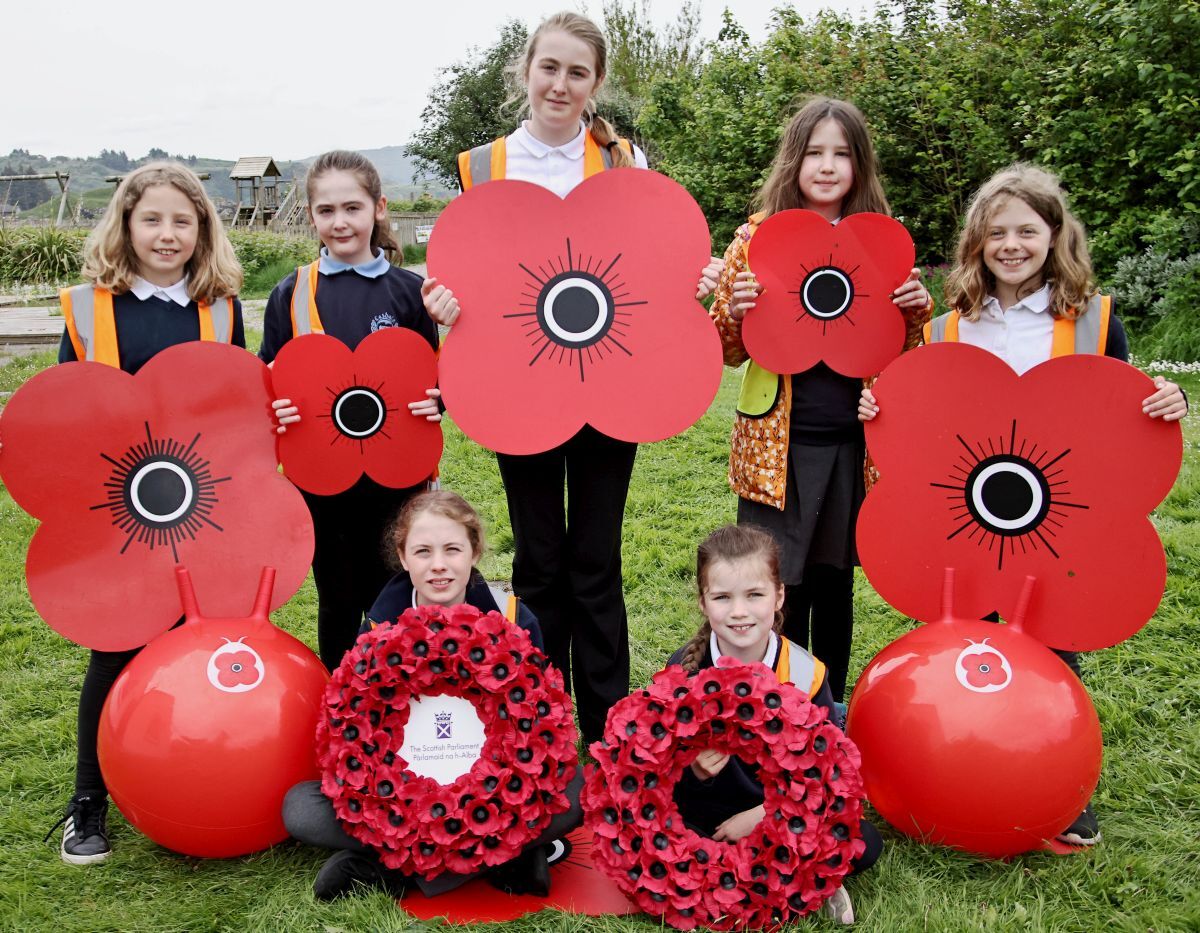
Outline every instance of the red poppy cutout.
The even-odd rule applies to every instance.
[[[969,683],[975,687],[981,688],[993,685],[1002,685],[1008,680],[1008,675],[1003,668],[1001,658],[993,653],[980,653],[972,656],[964,661],[965,675]]]
[[[961,344],[935,344],[901,358],[887,368],[874,389],[881,414],[867,425],[867,440],[882,477],[859,513],[858,547],[864,571],[882,597],[904,614],[924,620],[940,618],[944,567],[956,570],[955,605],[959,615],[977,619],[993,611],[1012,619],[1026,576],[1037,578],[1023,630],[1048,646],[1066,650],[1095,650],[1129,639],[1154,614],[1163,593],[1167,566],[1158,533],[1146,516],[1167,496],[1182,461],[1180,425],[1146,417],[1139,403],[1155,390],[1150,379],[1130,365],[1094,354],[1055,358],[1018,377],[1003,361],[984,350]]]
[[[435,470],[442,451],[443,440],[440,425],[412,416],[407,403],[426,398],[425,391],[437,384],[437,360],[429,343],[412,330],[390,326],[368,336],[352,351],[338,339],[322,334],[311,334],[290,341],[280,350],[270,374],[275,398],[290,398],[299,408],[302,420],[278,438],[278,452],[286,474],[299,487],[318,495],[331,495],[350,488],[364,472],[379,484],[393,488],[407,488],[426,480]]]
[[[61,635],[92,649],[114,651],[137,648],[171,627],[181,613],[174,566],[188,565],[199,600],[213,616],[241,616],[266,564],[278,570],[270,608],[281,606],[303,583],[313,551],[313,530],[307,508],[294,486],[279,474],[269,422],[268,369],[250,353],[232,346],[195,342],[164,349],[134,376],[98,363],[80,362],[53,367],[31,378],[13,397],[3,414],[3,480],[18,505],[42,522],[30,544],[25,567],[31,599],[42,618]]]
[[[257,666],[255,656],[249,652],[230,652],[216,658],[214,662],[218,670],[217,677],[222,686],[233,688],[242,685],[252,685],[259,679],[259,670]]]
[[[617,169],[591,177],[562,199],[540,186],[520,181],[498,181],[476,187],[454,200],[439,218],[429,246],[429,271],[456,293],[463,310],[440,354],[441,385],[449,411],[467,436],[490,449],[511,454],[531,454],[554,448],[589,424],[610,437],[633,442],[658,441],[684,431],[706,411],[719,385],[722,368],[720,341],[703,308],[694,299],[697,278],[711,251],[707,225],[698,206],[683,187],[654,171]]]
[[[889,295],[908,277],[915,259],[915,246],[905,227],[893,218],[873,213],[854,214],[833,225],[813,211],[788,209],[770,216],[761,224],[748,246],[748,261],[764,291],[742,324],[742,336],[748,354],[760,365],[774,373],[802,373],[822,361],[845,376],[866,377],[879,372],[902,352],[906,323]]]

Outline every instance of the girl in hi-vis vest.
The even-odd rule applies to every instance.
[[[853,625],[853,569],[857,561],[854,526],[865,491],[866,454],[862,428],[855,415],[863,380],[840,375],[822,362],[802,373],[776,375],[749,361],[731,439],[729,481],[738,499],[738,523],[753,523],[769,530],[781,546],[781,575],[786,588],[784,634],[802,647],[810,645],[829,667],[829,684],[834,700],[842,703],[846,686]],[[759,224],[771,214],[796,207],[815,211],[831,222],[858,212],[891,213],[878,178],[875,154],[863,116],[851,103],[818,97],[806,103],[785,128],[769,177],[755,199],[760,209],[735,233],[710,312],[722,338],[726,365],[738,366],[748,359],[741,335],[742,318],[753,313],[760,289],[747,264],[747,247]],[[906,350],[919,342],[920,326],[933,308],[916,268],[891,297],[907,322]]]
[[[310,214],[322,244],[318,260],[291,273],[273,289],[264,314],[264,337],[258,356],[270,364],[288,339],[310,333],[325,333],[342,341],[352,350],[366,337],[382,327],[405,327],[418,332],[437,352],[437,328],[422,306],[419,276],[391,265],[386,253],[399,249],[389,230],[380,176],[370,161],[356,152],[334,151],[319,155],[307,172],[306,188]],[[388,489],[364,475],[348,490],[327,496],[302,492],[313,519],[315,538],[313,570],[318,597],[318,649],[322,661],[331,672],[353,644],[363,617],[390,576],[384,533],[404,503],[428,484],[402,489]],[[407,403],[411,414],[437,423],[441,418],[436,387],[429,388],[424,398]],[[273,402],[281,434],[302,415],[289,398]]]
[[[170,162],[155,162],[137,168],[122,180],[99,224],[86,243],[83,275],[90,283],[63,290],[61,297],[66,327],[59,349],[59,363],[89,359],[135,373],[157,352],[179,343],[205,339],[245,347],[241,307],[235,296],[243,281],[242,271],[216,211],[197,176],[185,166]],[[96,744],[102,706],[115,680],[139,649],[127,651],[91,651],[79,701],[75,792],[64,816],[61,855],[65,863],[88,864],[103,861],[112,851],[106,834],[107,791],[99,766]]]
[[[1001,358],[1019,374],[1053,357],[1075,353],[1095,353],[1129,361],[1128,345],[1124,327],[1111,310],[1111,299],[1095,290],[1084,228],[1070,211],[1064,194],[1055,175],[1031,164],[1018,163],[992,176],[972,198],[956,249],[955,263],[946,281],[946,300],[953,310],[924,325],[924,342],[958,341],[986,349]],[[1187,401],[1180,387],[1160,376],[1155,378],[1156,392],[1139,403],[1146,416],[1174,422],[1187,414]],[[1089,803],[1078,819],[1057,837],[1070,845],[1091,845],[1101,840],[1097,821]],[[869,389],[863,389],[859,407],[859,420],[870,421],[879,414],[879,405]],[[1076,652],[1055,651],[1078,676],[1082,676]]]
[[[556,449],[531,456],[497,454],[515,540],[512,586],[541,620],[548,654],[573,689],[583,737],[588,744],[601,738],[608,709],[628,692],[629,652],[621,573],[621,525],[637,445],[612,439],[588,426]],[[613,128],[595,113],[593,97],[605,79],[607,50],[602,32],[588,18],[564,11],[545,20],[532,35],[514,68],[524,83],[529,116],[513,133],[458,156],[463,190],[500,177],[537,183],[563,198],[589,175],[614,167],[647,167],[640,149],[615,136]],[[422,285],[427,310],[442,325],[452,325],[461,311],[455,295],[433,278]],[[709,295],[721,263],[713,259],[701,273],[697,298]]]
[[[761,662],[772,668],[781,681],[788,681],[807,694],[810,702],[827,710],[832,721],[836,714],[824,664],[782,632],[785,589],[780,576],[780,550],[771,534],[750,525],[728,525],[714,531],[700,545],[697,552],[697,583],[699,604],[706,621],[687,644],[674,653],[667,664],[678,664],[690,673],[716,666],[723,657],[748,664]],[[764,794],[755,769],[736,758],[712,749],[703,749],[681,776],[675,790],[675,800],[686,824],[700,834],[731,844],[750,834],[764,817]],[[853,864],[854,874],[872,865],[882,851],[882,839],[873,826],[864,820],[860,823],[866,850]],[[826,913],[841,924],[853,924],[854,916],[849,896],[843,887],[822,906]]]

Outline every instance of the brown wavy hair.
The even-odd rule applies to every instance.
[[[792,118],[785,129],[767,179],[754,199],[754,210],[770,215],[787,209],[802,208],[806,206],[798,181],[802,161],[814,128],[825,119],[834,119],[842,129],[849,146],[854,175],[852,186],[843,200],[842,217],[861,212],[872,212],[890,215],[891,211],[878,176],[879,164],[864,116],[852,102],[826,97],[815,97],[808,100]]]
[[[467,533],[468,541],[472,548],[475,561],[482,555],[485,545],[484,531],[480,517],[474,508],[459,495],[448,490],[433,490],[420,493],[408,500],[391,526],[388,535],[397,559],[394,563],[398,567],[398,558],[403,552],[412,526],[422,514],[431,513],[447,518],[463,526]]]
[[[547,17],[530,36],[521,55],[509,65],[509,74],[517,88],[506,102],[506,106],[521,104],[519,111],[522,116],[528,111],[528,102],[523,89],[535,56],[537,39],[546,32],[560,31],[582,41],[590,47],[594,55],[597,80],[596,91],[607,74],[607,44],[603,33],[593,21],[586,17],[570,11],[563,11]],[[595,142],[610,152],[613,167],[634,167],[635,159],[617,144],[618,136],[614,127],[598,114],[595,100],[590,98],[583,112],[583,118]]]
[[[781,583],[779,545],[768,532],[752,524],[723,525],[711,533],[698,547],[696,576],[698,598],[702,604],[708,584],[708,571],[712,564],[718,562],[730,563],[753,558],[761,559],[766,567],[772,586],[776,589]],[[710,622],[706,619],[684,649],[680,664],[688,672],[696,671],[707,647],[712,632]],[[782,631],[783,619],[782,611],[776,611],[774,630],[778,633]]]
[[[1085,312],[1089,300],[1096,291],[1084,227],[1071,212],[1057,175],[1029,163],[1016,163],[996,174],[977,191],[969,204],[957,245],[954,265],[946,279],[945,294],[948,304],[971,322],[979,319],[984,301],[995,290],[995,279],[984,263],[982,255],[989,225],[997,213],[1013,198],[1023,201],[1047,223],[1054,235],[1045,264],[1017,291],[1020,298],[1041,287],[1043,280],[1051,285],[1050,311],[1054,318],[1077,318]]]
[[[147,189],[161,185],[170,185],[186,196],[196,211],[199,227],[195,249],[185,268],[188,278],[188,293],[193,300],[206,301],[236,296],[243,283],[243,272],[214,206],[197,175],[184,165],[170,161],[156,161],[139,167],[123,178],[97,226],[88,238],[84,250],[83,277],[97,286],[118,294],[128,292],[140,274],[129,231],[129,217]]]
[[[316,180],[330,171],[344,171],[352,174],[371,199],[372,211],[383,195],[381,177],[371,161],[359,153],[346,150],[332,150],[319,155],[308,169],[305,180],[305,190],[309,205],[310,218]],[[400,246],[392,235],[386,214],[384,220],[375,219],[372,232],[371,247],[374,256],[380,248],[391,255],[400,252]]]

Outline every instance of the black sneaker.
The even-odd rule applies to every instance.
[[[1067,844],[1077,846],[1089,846],[1097,844],[1101,839],[1101,835],[1098,825],[1098,821],[1089,803],[1075,821],[1057,836],[1058,840]]]
[[[79,865],[98,863],[106,859],[112,851],[107,835],[107,815],[108,803],[106,798],[86,795],[76,795],[70,801],[63,818],[52,828],[45,838],[47,841],[59,826],[64,827],[60,850],[61,858],[65,863]]]
[[[337,852],[326,861],[317,874],[313,887],[314,895],[318,900],[329,901],[352,892],[357,888],[378,888],[395,898],[400,897],[409,881],[408,876],[399,871],[386,868],[374,854],[347,850]]]

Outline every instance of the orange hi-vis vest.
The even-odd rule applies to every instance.
[[[318,259],[310,264],[297,267],[295,286],[293,290],[290,307],[293,337],[297,337],[312,333],[323,334],[324,331],[316,304],[316,292],[320,260]]]
[[[119,368],[120,361],[113,306],[112,291],[90,284],[84,284],[61,290],[60,297],[68,335],[74,348],[77,359],[98,362]],[[233,298],[222,298],[210,304],[202,301],[197,301],[201,341],[232,343],[234,326]]]
[[[826,666],[814,656],[785,637],[780,636],[779,655],[776,664],[776,676],[781,683],[789,682],[806,692],[810,700],[817,694],[826,676]]]
[[[1053,323],[1051,358],[1079,353],[1104,355],[1111,316],[1111,297],[1097,294],[1090,299],[1085,313],[1076,318],[1056,318]],[[957,342],[959,338],[959,327],[961,316],[958,311],[951,311],[924,324],[924,342],[928,344],[938,342]]]
[[[461,188],[464,192],[477,184],[506,178],[506,137],[500,137],[493,141],[458,154],[458,170]],[[613,159],[611,151],[597,143],[591,133],[585,134],[584,165],[584,179],[613,167]],[[632,158],[634,153],[628,139],[619,138],[614,142]]]

